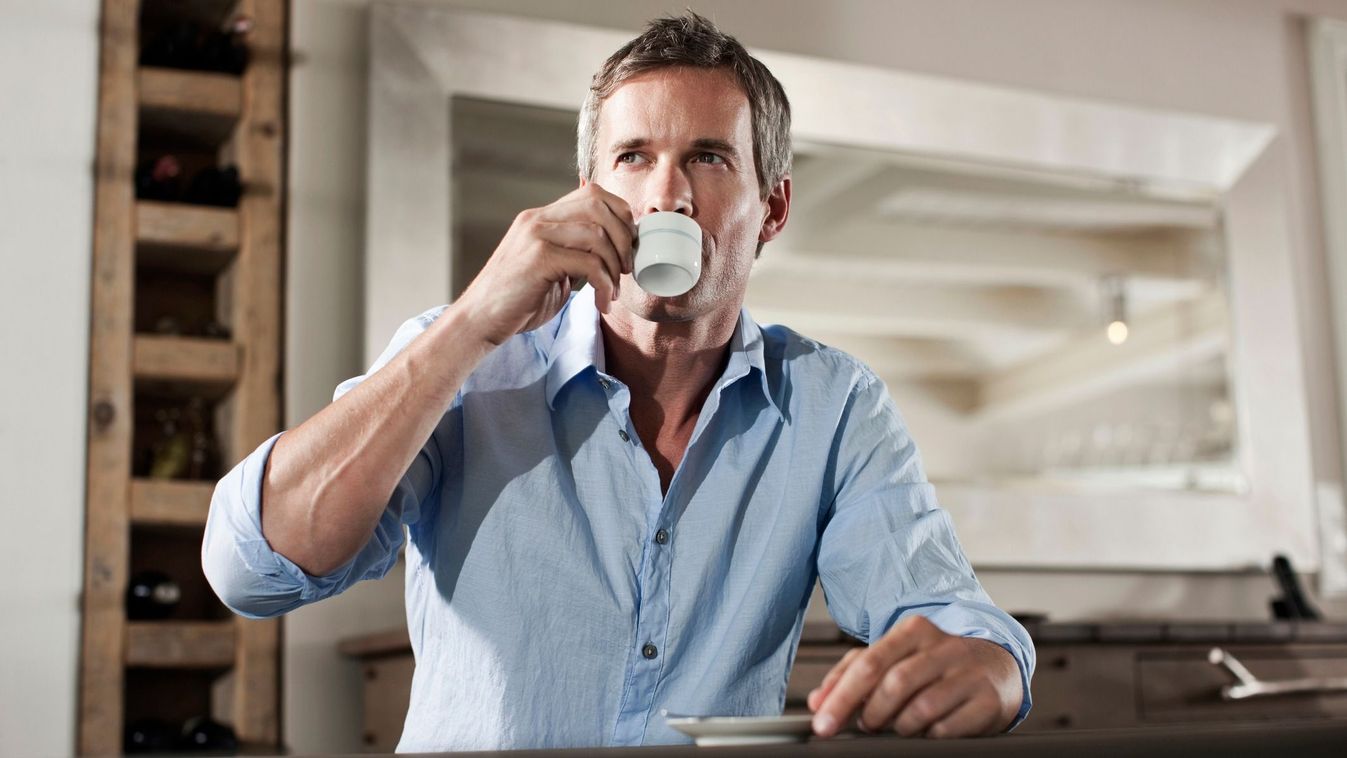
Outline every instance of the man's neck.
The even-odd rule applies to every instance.
[[[630,387],[635,405],[638,399],[651,402],[658,407],[664,425],[676,425],[697,415],[712,385],[722,372],[728,358],[729,344],[738,321],[738,310],[726,309],[724,313],[709,314],[706,318],[683,322],[654,322],[639,318],[619,308],[614,308],[613,312],[599,319],[604,343],[606,371]]]

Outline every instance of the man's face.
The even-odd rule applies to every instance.
[[[687,321],[709,313],[736,314],[741,306],[758,243],[774,236],[780,225],[768,222],[770,204],[760,198],[754,159],[750,104],[730,72],[724,70],[678,67],[650,71],[627,80],[603,103],[598,122],[594,182],[629,202],[635,221],[657,211],[676,211],[692,217],[702,228],[702,273],[695,287],[686,294],[672,298],[659,298],[639,288],[630,274],[623,277],[620,300],[625,309],[639,317],[655,321]]]

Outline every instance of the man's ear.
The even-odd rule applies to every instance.
[[[584,176],[577,174],[578,182],[578,187],[581,188],[585,187],[588,183]]]
[[[786,176],[774,187],[766,199],[767,205],[767,213],[763,221],[759,237],[759,241],[764,243],[770,241],[780,234],[784,228],[788,219],[791,198],[792,184],[790,176]]]

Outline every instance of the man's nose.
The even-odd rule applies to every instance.
[[[663,211],[671,211],[690,216],[694,215],[691,186],[687,176],[681,167],[667,163],[657,168],[650,175],[650,183],[647,188],[645,214]]]

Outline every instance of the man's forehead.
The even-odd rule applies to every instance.
[[[634,145],[648,142],[653,138],[677,133],[682,142],[731,144],[751,139],[751,115],[747,96],[732,73],[724,68],[666,67],[640,73],[624,81],[602,102],[598,126],[604,143]]]

